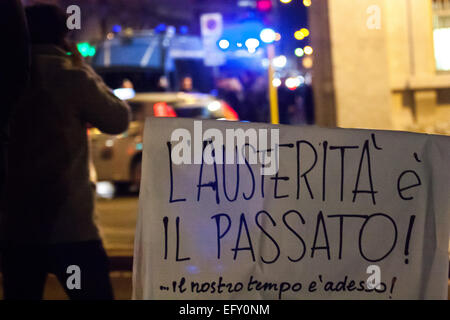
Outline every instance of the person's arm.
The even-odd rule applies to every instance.
[[[98,128],[101,131],[110,134],[118,134],[128,129],[130,118],[130,109],[127,103],[116,97],[96,73],[89,66],[85,65],[72,72],[71,78],[77,80],[73,82],[77,86],[75,90],[80,95],[76,97],[80,110],[80,114],[83,120]]]

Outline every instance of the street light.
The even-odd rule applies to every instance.
[[[278,68],[282,68],[286,66],[287,60],[286,56],[282,55],[281,55],[279,56],[278,56],[273,59],[273,63],[274,67]]]
[[[274,78],[272,81],[272,85],[275,87],[279,87],[281,84],[282,83],[280,79],[278,78]]]
[[[295,32],[294,35],[295,39],[299,40],[303,40],[305,36],[304,35],[300,30],[299,30]]]
[[[259,46],[260,42],[255,38],[250,38],[245,41],[245,45],[248,49],[249,53],[253,53],[255,52],[257,47]]]
[[[305,46],[304,49],[304,53],[307,55],[311,55],[313,52],[313,48],[310,46]]]
[[[229,46],[230,45],[229,41],[225,39],[221,39],[219,42],[219,47],[224,50],[226,50]]]
[[[304,54],[304,50],[301,48],[296,48],[295,51],[295,55],[298,57],[302,57]]]
[[[305,69],[309,69],[312,68],[313,64],[313,60],[312,58],[308,56],[303,59],[302,64]]]
[[[300,32],[305,36],[303,37],[308,37],[310,33],[308,29],[306,28],[302,28],[301,30],[300,28]]]
[[[271,43],[275,41],[277,37],[276,32],[272,29],[268,28],[264,28],[260,33],[260,39],[265,43]]]

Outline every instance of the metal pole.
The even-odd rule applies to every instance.
[[[275,48],[274,44],[267,44],[267,53],[269,62],[268,73],[268,78],[269,98],[270,106],[271,124],[279,124],[279,116],[278,103],[277,88],[273,86],[274,73],[273,60],[275,56]]]

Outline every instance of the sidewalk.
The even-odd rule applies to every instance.
[[[129,271],[114,271],[110,273],[115,299],[120,300],[127,300],[131,299],[132,289],[132,273]],[[49,275],[46,283],[44,295],[44,300],[69,300],[63,289],[54,275],[50,274]],[[3,283],[2,278],[0,273],[0,300],[4,299],[3,298]]]
[[[132,271],[133,261],[133,252],[124,251],[120,250],[120,251],[114,249],[110,249],[106,248],[106,251],[110,261],[110,267],[111,271]]]

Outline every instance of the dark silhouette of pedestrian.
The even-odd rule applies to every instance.
[[[65,40],[68,33],[66,25],[66,14],[54,5],[37,5],[26,8],[26,14],[32,46],[31,53],[31,76],[29,85],[14,108],[10,124],[10,141],[8,149],[9,166],[6,178],[6,189],[0,216],[0,238],[3,249],[2,267],[5,299],[41,299],[47,274],[54,273],[71,299],[112,299],[113,295],[109,275],[108,259],[102,244],[98,229],[94,221],[94,188],[89,179],[89,156],[87,128],[89,124],[108,134],[117,134],[127,130],[130,114],[128,105],[114,96],[110,90],[93,70],[85,64],[75,48]]]
[[[0,106],[0,195],[2,194],[5,179],[6,165],[6,154],[8,135],[8,124],[11,111],[13,106],[26,86],[29,75],[29,58],[28,37],[25,17],[20,0],[2,0],[0,3],[0,30],[3,30],[2,35],[2,41],[4,45],[0,51],[0,95],[1,99]]]

